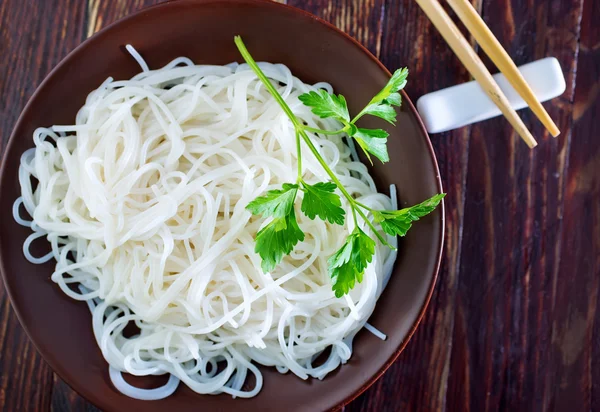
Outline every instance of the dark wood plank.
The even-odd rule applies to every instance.
[[[0,298],[2,305],[0,309],[0,351],[1,355],[0,362],[0,406],[4,411],[37,410],[48,410],[53,374],[49,367],[45,364],[25,335],[9,305],[7,297],[3,294]]]
[[[53,387],[50,410],[54,412],[99,412],[100,410],[80,396],[74,391],[63,381],[55,375],[54,378]]]
[[[600,351],[600,318],[597,313],[600,288],[600,146],[598,139],[600,132],[600,30],[598,24],[600,17],[600,7],[597,3],[585,0],[583,9],[577,70],[577,80],[573,103],[573,123],[569,150],[567,154],[568,173],[565,177],[565,203],[562,211],[563,227],[561,236],[562,252],[557,267],[555,310],[552,322],[551,356],[550,361],[552,378],[547,403],[552,410],[600,410],[600,364],[597,359]]]
[[[383,29],[385,18],[385,9],[386,5],[385,0],[334,0],[330,1],[318,0],[288,0],[287,4],[308,11],[329,22],[354,37],[373,53],[375,56],[380,57],[382,43]]]
[[[88,19],[86,27],[87,38],[104,27],[121,18],[145,7],[160,3],[164,3],[167,0],[112,0],[108,1],[104,0],[87,0],[87,9]]]
[[[456,326],[453,335],[451,369],[453,377],[448,382],[447,407],[475,411],[512,410],[545,411],[562,376],[553,375],[553,330],[558,331],[552,321],[564,310],[564,303],[555,299],[557,287],[562,289],[574,279],[558,270],[562,251],[570,247],[560,238],[566,227],[562,219],[565,200],[565,175],[569,174],[567,158],[571,139],[573,90],[575,79],[581,2],[486,0],[483,5],[484,19],[516,62],[520,64],[547,56],[557,56],[567,77],[567,90],[563,96],[546,105],[563,133],[558,139],[551,139],[531,114],[525,111],[520,114],[541,145],[531,151],[519,140],[503,118],[494,119],[473,127],[473,135],[470,142],[461,263],[457,294]],[[589,403],[580,397],[564,401],[574,410],[589,410]],[[577,300],[577,294],[569,294],[568,299]]]
[[[2,55],[0,62],[0,132],[3,147],[20,112],[35,89],[50,70],[73,48],[83,39],[83,30],[86,18],[85,11],[78,0],[55,0],[51,1],[23,0],[5,0],[0,3],[0,29],[1,33],[0,48]],[[4,286],[0,286],[0,408],[6,411],[46,411],[50,409],[53,374],[49,367],[44,363],[23,331],[10,307]]]

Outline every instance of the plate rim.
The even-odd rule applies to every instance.
[[[231,5],[249,4],[263,7],[282,8],[303,18],[310,18],[342,37],[369,57],[390,78],[392,74],[385,65],[364,46],[360,42],[331,23],[307,11],[285,4],[270,0],[183,0],[169,1],[144,7],[111,23],[83,41],[70,51],[45,77],[28,100],[14,125],[2,155],[0,170],[0,176],[4,175],[7,163],[6,159],[16,139],[16,130],[22,127],[26,113],[39,93],[64,65],[68,65],[76,55],[117,27],[138,18],[149,10],[192,5],[200,7],[212,4],[225,4]],[[377,381],[397,359],[404,350],[415,333],[423,318],[430,303],[440,271],[445,241],[445,201],[440,202],[440,223],[438,232],[439,246],[436,251],[434,268],[425,298],[417,316],[401,344],[394,351],[391,357],[357,390],[350,394],[341,402],[334,406],[331,410],[337,410],[347,405],[363,393]],[[10,305],[29,340],[44,361],[74,391],[91,403],[104,409],[110,409],[110,405],[105,405],[101,398],[73,381],[64,367],[47,356],[46,352],[31,336],[30,327],[25,324],[14,297],[16,291],[11,289],[4,261],[4,256],[0,248],[0,274],[9,298]],[[424,139],[435,174],[436,187],[439,193],[444,193],[438,162],[431,140],[423,122],[409,96],[402,89],[403,104],[411,112]],[[2,197],[4,180],[0,179],[0,197]]]

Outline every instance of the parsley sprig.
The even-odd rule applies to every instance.
[[[324,89],[299,95],[298,99],[320,118],[334,118],[344,126],[336,131],[317,129],[304,125],[294,114],[288,105],[259,67],[246,48],[240,36],[235,36],[235,43],[243,58],[285,112],[294,127],[297,151],[297,182],[283,184],[281,189],[272,190],[248,203],[247,209],[254,214],[272,220],[257,233],[255,240],[255,250],[261,258],[263,271],[270,272],[291,252],[297,243],[304,240],[304,233],[298,224],[294,205],[299,191],[304,192],[300,210],[310,219],[319,218],[332,224],[345,224],[345,213],[337,189],[350,205],[354,222],[354,228],[341,247],[328,261],[328,270],[335,296],[340,297],[349,292],[357,282],[361,282],[366,268],[374,256],[376,241],[359,227],[358,218],[362,219],[375,237],[384,245],[393,248],[375,226],[376,223],[386,235],[405,236],[413,222],[430,213],[441,201],[445,194],[438,194],[417,205],[399,210],[375,210],[357,201],[346,189],[325,161],[307,133],[330,135],[345,134],[355,140],[372,164],[372,155],[383,162],[389,161],[387,146],[388,133],[384,130],[359,128],[355,123],[365,115],[378,117],[394,125],[396,121],[395,106],[400,106],[402,101],[400,91],[407,83],[408,70],[404,68],[396,71],[388,82],[355,117],[351,118],[344,96],[327,93]],[[307,146],[332,181],[309,184],[303,180],[301,149],[302,142]],[[367,215],[371,214],[373,223]]]

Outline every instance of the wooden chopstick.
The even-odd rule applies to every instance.
[[[529,147],[532,148],[538,144],[510,104],[506,97],[480,59],[468,42],[444,10],[437,0],[415,0],[419,5],[472,76],[480,85],[493,102],[495,103],[509,122]]]
[[[513,87],[529,106],[534,113],[553,137],[559,136],[560,131],[556,125],[535,95],[517,68],[517,67],[483,20],[476,10],[468,0],[447,0],[447,1],[471,34]]]

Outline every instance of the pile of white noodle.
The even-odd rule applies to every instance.
[[[343,226],[309,219],[300,212],[295,213],[306,236],[272,273],[262,273],[259,256],[254,252],[254,234],[268,222],[244,209],[250,200],[296,178],[296,151],[293,125],[247,65],[196,66],[188,58],[178,58],[159,70],[151,70],[131,46],[127,47],[144,71],[127,81],[108,79],[88,96],[73,125],[37,129],[33,136],[35,147],[23,153],[19,174],[22,196],[14,203],[15,220],[33,230],[23,246],[26,258],[34,264],[57,260],[52,279],[69,297],[87,302],[93,314],[93,332],[110,369],[112,383],[124,394],[141,399],[159,399],[171,395],[181,380],[194,391],[204,394],[226,393],[239,397],[253,397],[264,384],[257,364],[276,367],[281,374],[290,371],[302,378],[322,378],[351,357],[353,336],[364,326],[390,273],[396,255],[378,243],[373,262],[367,267],[363,280],[345,298],[334,298],[327,270],[327,261],[354,227],[350,217]],[[395,208],[395,198],[378,193],[371,177],[340,136],[312,136],[316,146],[350,193],[372,208]],[[333,130],[341,128],[337,121],[319,119],[297,100],[299,94],[321,88],[331,91],[329,84],[308,85],[295,78],[284,64],[259,64],[300,119],[313,127]],[[172,374],[166,386],[149,390],[135,388],[124,381],[121,371],[136,375]],[[309,151],[303,152],[304,181],[311,183],[329,179]],[[39,259],[30,253],[31,242],[44,236],[51,245],[51,252]],[[132,322],[140,329],[133,337],[123,331]],[[21,203],[34,221],[21,218]],[[327,348],[332,348],[325,360],[314,360]],[[378,337],[386,336],[368,326]]]

